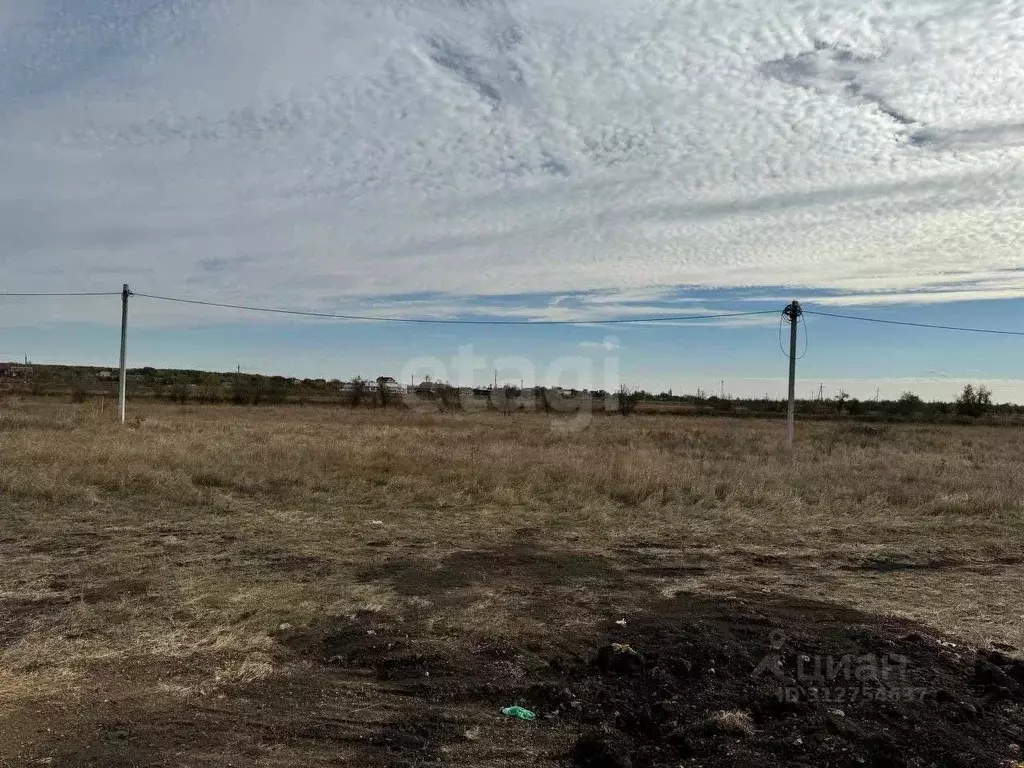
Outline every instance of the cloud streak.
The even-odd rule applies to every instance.
[[[865,76],[872,68],[884,66],[884,57],[879,56],[859,55],[847,48],[816,40],[814,50],[794,55],[788,54],[778,59],[768,62],[760,68],[763,73],[784,83],[810,89],[824,95],[838,94],[854,102],[871,105],[899,126],[913,126],[916,121],[891,104],[886,98],[871,89]]]

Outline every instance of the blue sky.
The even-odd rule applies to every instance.
[[[295,0],[0,0],[0,291],[133,290],[214,301],[377,316],[536,320],[617,318],[773,309],[795,296],[812,308],[897,319],[1022,330],[1024,204],[1024,20],[1016,0],[909,2],[739,0],[732,4],[638,0]],[[132,301],[131,362],[337,377],[413,371],[431,357],[454,380],[453,359],[466,344],[484,361],[472,378],[489,382],[498,363],[544,380],[573,367],[652,389],[728,391],[738,395],[782,393],[786,362],[779,350],[777,318],[652,326],[434,327],[300,320],[138,299]],[[987,382],[999,399],[1024,401],[1023,339],[871,325],[811,316],[800,387],[865,397],[911,389],[927,397],[950,397],[966,381]],[[111,365],[117,360],[117,298],[24,300],[0,299],[0,357]]]
[[[406,381],[431,376],[463,384],[486,385],[493,381],[495,368],[501,382],[606,388],[624,384],[659,391],[719,393],[741,396],[781,396],[785,392],[787,328],[781,328],[777,313],[726,321],[697,321],[650,324],[473,326],[369,323],[303,318],[266,321],[266,316],[224,309],[236,321],[188,322],[146,318],[160,304],[146,298],[131,298],[129,353],[130,364],[245,371],[327,378],[374,377],[384,373]],[[798,393],[803,397],[823,386],[827,397],[842,390],[860,398],[895,396],[908,389],[930,399],[950,399],[966,382],[986,382],[1000,401],[1016,401],[1024,372],[1020,338],[879,325],[807,314],[799,331]],[[17,359],[26,354],[38,363],[71,361],[104,366],[117,364],[119,296],[74,300],[91,302],[96,323],[45,322],[45,308],[67,301],[56,299],[19,300],[27,309],[23,326],[0,329],[0,357]],[[1023,308],[1019,299],[913,306],[856,307],[851,312],[877,318],[952,325],[963,320],[982,327],[1013,327]],[[780,301],[730,297],[711,290],[699,306],[725,312],[780,309]],[[836,307],[805,302],[805,307],[834,312]]]

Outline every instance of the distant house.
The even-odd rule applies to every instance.
[[[392,377],[388,376],[381,376],[376,380],[378,388],[383,389],[389,393],[400,394],[405,392],[405,388]]]
[[[411,391],[418,395],[427,397],[446,389],[447,385],[439,381],[425,380],[416,385]]]
[[[14,363],[0,363],[0,378],[20,379],[27,378],[31,371],[30,366]]]
[[[97,378],[101,380],[110,380],[114,378],[114,373],[108,370],[104,370],[97,373]]]

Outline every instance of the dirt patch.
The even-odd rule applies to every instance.
[[[226,556],[214,560],[223,560],[227,568],[262,573],[277,574],[288,579],[302,582],[310,581],[330,575],[334,570],[331,562],[324,558],[313,555],[298,554],[285,551],[261,550],[244,550],[236,556]]]
[[[796,764],[842,766],[998,766],[1011,756],[1010,745],[1024,738],[1024,668],[1009,659],[951,646],[913,626],[812,603],[774,604],[754,600],[720,603],[685,598],[666,606],[664,611],[639,617],[611,634],[616,639],[612,649],[629,647],[632,664],[613,667],[601,662],[570,672],[570,683],[552,704],[573,711],[592,729],[574,754],[575,764],[589,768],[601,766],[668,767],[689,759],[701,765],[783,766]]]
[[[993,559],[993,562],[1000,565],[1020,565],[1024,564],[1024,556],[1000,556]]]
[[[651,579],[675,579],[686,578],[704,573],[714,566],[714,559],[705,552],[687,549],[671,549],[657,546],[648,542],[642,542],[637,547],[621,546],[616,549],[630,574]]]
[[[35,619],[48,614],[57,607],[66,603],[65,599],[60,597],[24,598],[0,597],[0,649],[14,644],[31,631]]]
[[[551,629],[531,636],[472,634],[449,627],[428,608],[404,613],[364,612],[276,632],[275,674],[255,682],[220,686],[205,694],[167,693],[193,686],[204,674],[202,664],[117,663],[91,670],[95,697],[67,712],[60,732],[18,730],[8,743],[7,756],[24,765],[43,758],[62,766],[172,766],[187,754],[191,764],[358,765],[374,768],[499,767],[515,764],[571,768],[629,768],[830,766],[836,768],[1005,768],[1014,744],[1024,743],[1024,663],[1004,651],[977,652],[911,623],[875,617],[833,605],[758,596],[726,600],[682,595],[670,600],[649,600],[625,615],[606,615],[588,631]],[[553,555],[540,559],[532,549],[458,584],[507,577],[528,562],[557,584],[587,583],[595,572],[609,576],[616,571],[563,565],[572,559]],[[537,712],[536,722],[521,722],[500,713],[512,704]],[[483,561],[461,553],[447,562],[456,574]],[[242,659],[222,659],[219,668],[235,667]]]
[[[620,573],[611,561],[599,555],[571,552],[555,552],[524,543],[506,549],[489,551],[458,551],[438,561],[416,558],[391,560],[363,570],[357,576],[363,583],[376,582],[390,583],[401,595],[423,597],[435,595],[439,591],[459,590],[496,584],[524,583],[534,587],[561,586],[588,581],[608,581]]]
[[[358,671],[328,663],[321,667],[297,665],[262,681],[217,688],[205,694],[167,695],[167,685],[195,683],[202,675],[189,664],[156,664],[141,658],[127,663],[95,665],[91,676],[98,688],[88,707],[47,706],[46,714],[64,710],[65,726],[57,735],[45,727],[41,709],[36,718],[7,722],[0,715],[0,737],[4,737],[4,757],[14,765],[50,765],[72,768],[178,767],[183,765],[354,766],[369,768],[428,768],[442,764],[449,746],[467,742],[467,724],[445,713],[436,702],[397,695],[392,685],[376,681],[369,688]]]
[[[908,559],[896,558],[873,558],[842,567],[847,570],[866,571],[881,573],[889,573],[916,570],[941,570],[962,567],[964,562],[947,558],[938,558],[919,562]]]
[[[710,570],[710,566],[698,565],[644,565],[632,569],[635,573],[641,576],[653,579],[677,579],[686,578],[705,573]]]
[[[127,598],[145,596],[150,592],[151,584],[147,579],[137,578],[117,578],[105,583],[85,588],[82,592],[82,600],[87,603],[95,603],[115,601]]]
[[[25,551],[34,554],[61,555],[71,557],[87,557],[97,554],[110,545],[112,537],[108,534],[89,531],[69,531],[57,536],[35,538],[25,545]]]
[[[884,574],[917,571],[937,571],[958,570],[966,573],[985,574],[998,574],[1004,566],[1018,564],[1005,562],[1006,558],[998,558],[988,561],[969,560],[947,557],[935,557],[922,559],[900,556],[883,556],[859,560],[837,566],[840,570]]]
[[[287,647],[334,670],[367,670],[415,700],[476,709],[486,717],[513,703],[539,712],[540,720],[523,728],[567,727],[578,734],[578,744],[555,756],[555,762],[585,768],[673,768],[682,765],[719,766],[819,765],[881,768],[1003,766],[1024,737],[1024,664],[998,652],[979,652],[950,643],[911,623],[878,618],[823,603],[767,601],[762,598],[726,601],[683,596],[627,617],[625,626],[611,622],[591,638],[567,637],[525,645],[485,638],[444,638],[414,623],[364,613],[313,632],[280,638]],[[395,756],[408,756],[419,747],[400,739],[393,744]]]

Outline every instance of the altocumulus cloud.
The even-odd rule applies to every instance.
[[[107,289],[120,283],[229,301],[331,309],[424,294],[436,297],[437,311],[456,312],[464,299],[479,309],[500,296],[539,294],[601,295],[605,305],[678,286],[801,286],[862,294],[971,290],[983,270],[989,294],[1024,295],[1015,267],[1024,235],[1021,104],[1024,94],[1024,17],[1018,0],[908,4],[898,9],[877,2],[744,0],[732,3],[613,0],[216,0],[0,0],[0,227],[6,241],[0,279],[23,290]]]

